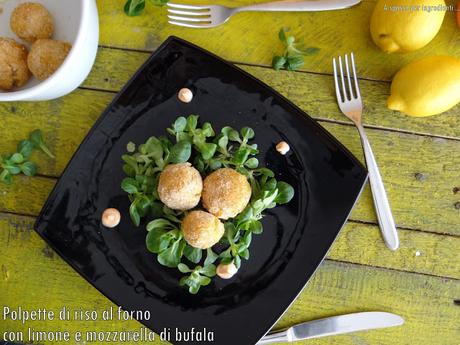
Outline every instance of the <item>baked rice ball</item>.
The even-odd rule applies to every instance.
[[[195,248],[204,249],[210,248],[218,242],[224,234],[224,225],[216,216],[204,211],[192,211],[182,220],[182,229],[184,236],[184,238],[189,245]]]
[[[30,78],[30,73],[27,66],[27,56],[28,52],[26,47],[12,39],[0,37],[0,89],[5,90],[10,90],[14,88],[23,86]]]
[[[71,48],[70,44],[66,42],[48,39],[39,39],[33,43],[27,59],[28,66],[32,74],[39,80],[45,80],[50,76],[61,66],[68,54]]]
[[[161,201],[170,208],[176,210],[188,210],[194,208],[199,203],[203,187],[203,183],[200,173],[188,162],[185,163],[171,164],[166,167],[160,175],[157,190]]]
[[[10,18],[10,26],[12,30],[17,36],[26,41],[32,43],[38,39],[43,39],[50,38],[54,32],[54,22],[52,17],[48,10],[43,5],[36,3],[26,2],[28,3],[23,3],[17,6],[13,11]]]
[[[241,213],[250,201],[252,191],[250,185],[245,176],[230,168],[222,168],[215,171],[206,177],[203,184],[202,202],[205,209],[212,214],[221,219],[227,219],[232,218]]]

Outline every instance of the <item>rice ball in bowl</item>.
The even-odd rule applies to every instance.
[[[17,36],[26,41],[31,43],[38,39],[43,39],[50,38],[54,32],[54,21],[50,13],[42,4],[27,2],[28,3],[23,3],[17,6],[13,11],[10,18],[10,26],[12,30]]]
[[[168,207],[175,210],[188,210],[194,208],[199,203],[203,187],[203,182],[200,173],[188,162],[185,163],[171,164],[166,167],[160,175],[157,189],[160,200]]]
[[[23,86],[30,78],[30,73],[27,66],[27,58],[28,52],[26,47],[12,39],[0,37],[0,90],[10,90],[14,88]]]
[[[98,23],[99,19],[95,0],[75,0],[69,1],[43,0],[38,2],[42,4],[52,16],[54,27],[53,39],[70,43],[72,47],[65,60],[57,71],[43,82],[35,78],[30,78],[28,82],[20,87],[15,87],[9,90],[0,90],[0,102],[29,100],[28,101],[48,100],[63,96],[73,90],[85,80],[93,64],[96,54],[99,35],[99,28]],[[36,0],[19,1],[15,0],[5,1],[0,0],[0,36],[18,37],[11,29],[10,20],[14,9],[22,3]]]
[[[32,74],[39,80],[44,80],[51,76],[62,64],[67,56],[71,48],[70,44],[66,42],[49,39],[39,39],[33,44],[27,59],[28,66]]]
[[[182,222],[182,229],[184,238],[189,245],[195,248],[202,249],[206,249],[211,247],[217,243],[221,239],[224,234],[224,225],[216,216],[204,211],[192,211],[186,216],[184,218]]]
[[[221,219],[227,219],[235,217],[245,209],[250,200],[252,191],[249,183],[246,177],[235,170],[230,168],[222,168],[215,171],[206,177],[203,184],[203,188],[202,199],[204,208],[212,214]]]

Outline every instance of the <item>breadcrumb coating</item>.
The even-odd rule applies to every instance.
[[[172,164],[167,166],[160,175],[158,187],[158,192],[160,200],[168,207],[175,210],[188,210],[193,208],[198,205],[201,196],[203,185],[202,179],[200,174],[190,163],[186,162],[187,163]]]
[[[26,41],[31,43],[39,39],[44,39],[51,38],[54,32],[54,22],[52,17],[48,10],[42,5],[38,3],[23,3],[17,6],[13,11],[10,18],[10,26],[12,30],[17,36]]]
[[[33,75],[39,80],[45,80],[50,76],[61,66],[68,54],[71,48],[70,43],[48,39],[39,39],[33,44],[27,59],[28,66]]]
[[[222,168],[215,171],[206,177],[203,184],[203,188],[202,199],[204,208],[217,217],[221,219],[227,219],[235,217],[244,210],[250,200],[252,191],[250,185],[245,176],[230,168]]]
[[[10,90],[16,87],[23,86],[30,78],[30,73],[27,66],[27,56],[28,52],[26,47],[12,39],[0,37],[0,89],[5,90]]]
[[[216,216],[204,211],[192,211],[182,220],[182,229],[186,242],[193,247],[201,249],[206,249],[211,247],[217,243],[221,239],[224,234],[224,225]]]

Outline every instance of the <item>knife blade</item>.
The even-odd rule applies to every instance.
[[[277,342],[291,342],[328,336],[381,328],[392,327],[401,325],[405,322],[401,317],[395,314],[384,312],[362,312],[337,316],[320,319],[298,324],[283,331],[269,334],[262,338],[256,345],[267,344]]]

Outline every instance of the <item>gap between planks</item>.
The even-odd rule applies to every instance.
[[[343,263],[343,264],[360,266],[365,267],[381,270],[396,271],[396,272],[414,274],[431,277],[444,279],[448,279],[454,281],[460,281],[460,278],[450,277],[441,276],[427,273],[410,271],[405,271],[400,269],[394,268],[389,268],[381,266],[375,266],[361,263],[349,262],[341,260],[333,259],[328,258],[327,254],[324,260],[326,260],[332,262]]]
[[[363,123],[364,127],[377,130],[381,130],[396,133],[415,135],[424,137],[444,139],[455,141],[460,141],[460,138],[451,136],[427,133],[428,132],[420,132],[375,125],[370,125]],[[146,53],[151,54],[153,51],[138,49],[130,49],[118,47],[114,47],[105,45],[99,45],[99,48],[130,52]],[[354,126],[354,124],[344,119],[344,121],[311,116],[314,119],[318,121],[350,126]],[[264,65],[260,65],[237,61],[225,60],[237,66],[238,68],[238,65],[252,67],[272,70],[271,66]],[[83,86],[78,89],[100,92],[105,92],[113,94],[117,94],[119,91],[110,90],[101,88],[87,87]],[[317,75],[332,77],[332,74],[312,71],[303,71],[290,71],[290,73],[297,73]],[[383,83],[390,84],[390,81],[378,79],[357,77],[360,80],[378,83]]]
[[[414,274],[424,276],[432,277],[440,279],[448,279],[454,281],[460,281],[460,278],[450,277],[426,273],[423,272],[407,271],[401,269],[395,268],[386,267],[377,265],[372,265],[361,263],[332,259],[328,257],[329,251],[331,250],[332,246],[331,246],[323,261],[327,261],[341,263],[349,265],[355,265],[355,266],[371,268],[380,270],[393,271],[408,274]],[[31,222],[35,222],[36,216],[25,214],[9,212],[0,212],[0,218],[2,215],[19,216],[24,218],[28,218]],[[351,223],[361,224],[376,225],[371,223],[355,221],[351,219],[347,221]],[[451,235],[447,234],[443,236],[458,237]],[[35,231],[32,227],[29,231]],[[412,230],[403,229],[401,230],[408,231]],[[436,235],[440,235],[439,233],[435,233]],[[420,232],[426,232],[425,230]]]
[[[436,235],[450,236],[455,238],[460,237],[460,234],[455,234],[443,232],[437,232],[429,230],[425,230],[413,227],[403,226],[397,226],[397,230],[412,231],[418,231],[424,233]],[[365,221],[351,217],[347,220],[358,224],[378,226],[378,223],[373,222]],[[59,180],[60,176],[47,175],[38,173],[33,177],[39,177],[53,181],[54,184]],[[8,214],[22,216],[32,217],[36,218],[38,215],[24,213],[8,211],[0,211],[0,215],[3,214]]]
[[[140,53],[151,54],[157,50],[149,50],[126,48],[114,46],[100,45],[97,47],[101,48],[121,51],[132,52],[136,52]],[[269,65],[260,65],[241,61],[229,60],[223,59],[223,60],[235,65],[239,65],[251,67],[255,67],[269,69],[273,68]],[[298,70],[294,71],[289,72],[299,73],[312,74],[317,75],[328,76],[332,77],[332,74],[328,73],[320,72],[305,70]],[[392,81],[381,79],[358,77],[359,80],[362,80],[390,84]],[[219,55],[209,52],[212,54],[217,56]],[[203,49],[207,51],[209,50]]]
[[[387,127],[372,125],[364,124],[362,125],[366,128],[382,131],[405,134],[424,137],[433,138],[443,139],[455,141],[460,141],[460,138],[455,137],[432,134],[423,132],[416,132],[407,130],[391,128]],[[308,115],[315,120],[319,122],[325,122],[329,123],[354,127],[355,125],[351,122],[344,119],[344,121],[312,116]],[[118,94],[119,91],[110,90],[98,88],[83,86],[85,87],[79,87],[79,89],[83,90],[108,93],[115,95]]]

